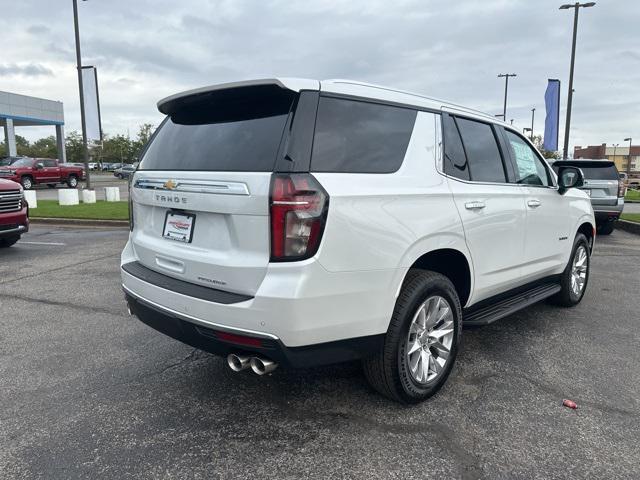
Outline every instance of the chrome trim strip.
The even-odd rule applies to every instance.
[[[267,333],[246,329],[218,324],[185,314],[163,306],[147,299],[132,291],[122,283],[122,287],[124,291],[139,300],[167,313],[193,323],[199,324],[203,326],[220,330],[232,333],[248,334],[259,337],[271,339],[279,341],[277,336]],[[154,285],[154,287],[162,290],[169,291],[161,288]],[[142,282],[147,283],[142,280],[132,277]],[[179,295],[184,295],[174,292],[170,292]]]
[[[172,192],[181,192],[196,193],[215,194],[238,195],[248,196],[250,193],[248,187],[245,183],[237,182],[215,181],[191,180],[174,180],[174,188],[166,188],[165,185],[170,179],[152,179],[138,178],[134,184],[134,188],[160,190]]]

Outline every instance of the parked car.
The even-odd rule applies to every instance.
[[[23,189],[19,183],[3,179],[0,179],[0,248],[10,247],[18,241],[23,233],[27,232],[29,228],[28,207],[27,202],[24,200]]]
[[[0,167],[0,178],[12,180],[21,184],[24,189],[28,190],[37,184],[45,184],[52,188],[61,183],[66,183],[69,188],[76,188],[79,180],[85,180],[85,170],[81,167],[59,165],[57,160],[53,159],[33,158],[21,158],[8,166]]]
[[[434,394],[447,379],[458,352],[463,325],[485,325],[548,297],[564,307],[578,304],[586,291],[596,224],[588,195],[578,188],[584,179],[579,168],[562,166],[557,177],[529,140],[509,125],[473,110],[412,94],[350,81],[275,79],[224,84],[173,95],[159,102],[159,111],[168,116],[149,143],[131,182],[131,232],[121,258],[122,282],[130,312],[151,327],[196,347],[225,357],[234,372],[249,368],[261,376],[279,366],[304,367],[361,359],[369,382],[382,394],[400,402],[417,403]]]
[[[594,210],[598,233],[602,235],[608,235],[612,233],[615,223],[623,212],[626,187],[613,161],[601,160],[590,160],[577,159],[573,160],[559,160],[552,165],[556,172],[562,167],[571,166],[580,168],[585,176],[584,184],[581,189],[589,195]]]
[[[126,164],[114,170],[114,176],[118,178],[123,179],[128,178],[135,172],[136,168],[134,165],[126,165]]]
[[[99,168],[99,164],[95,162],[90,162],[89,164],[88,162],[89,170],[92,171],[97,170]]]

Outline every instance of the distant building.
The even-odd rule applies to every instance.
[[[0,124],[3,128],[7,155],[16,156],[15,126],[38,126],[49,125],[55,127],[58,155],[58,159],[62,162],[66,161],[64,129],[64,115],[62,102],[0,91]]]
[[[629,146],[610,147],[605,144],[597,146],[590,146],[584,147],[578,146],[574,147],[574,159],[607,159],[615,162],[617,169],[621,172],[627,172],[627,164],[629,157]],[[631,173],[640,173],[640,146],[636,145],[631,145]]]

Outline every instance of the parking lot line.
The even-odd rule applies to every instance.
[[[65,246],[66,244],[67,243],[55,242],[39,242],[25,241],[21,241],[20,244],[23,245],[25,244],[30,245],[44,245],[61,246]]]

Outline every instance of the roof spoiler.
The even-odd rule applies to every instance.
[[[319,90],[319,81],[299,79],[285,79],[272,78],[268,79],[259,79],[242,81],[225,83],[203,87],[182,92],[164,98],[157,103],[157,107],[160,112],[166,115],[170,115],[188,100],[194,100],[200,97],[213,95],[217,92],[223,92],[238,89],[273,88],[286,90],[290,90],[296,92],[302,90]]]

